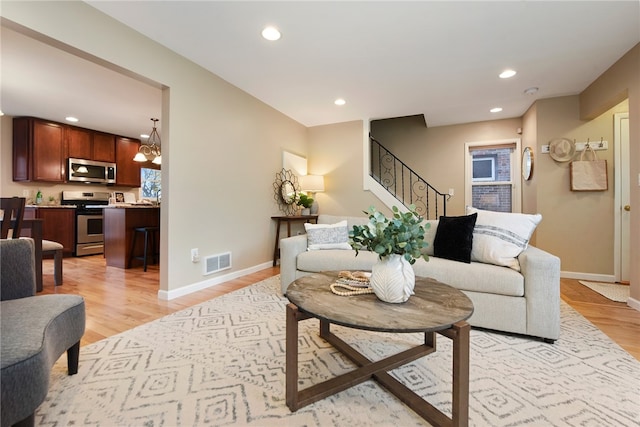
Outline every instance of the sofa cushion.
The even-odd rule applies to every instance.
[[[472,261],[476,261],[509,267],[519,272],[520,268],[517,256],[527,248],[530,237],[542,218],[541,214],[531,215],[527,214],[486,211],[467,206],[467,214],[477,213],[478,215],[473,235],[473,246],[471,256]]]
[[[357,257],[354,250],[324,250],[322,251],[309,251],[301,253],[297,256],[297,270],[308,272],[351,270],[371,271],[372,265],[379,259],[376,253],[368,251],[360,251]]]
[[[461,290],[520,297],[524,295],[524,277],[517,271],[499,266],[474,262],[467,264],[435,257],[430,257],[428,262],[419,258],[413,266],[416,276],[430,277]],[[296,261],[298,270],[310,273],[329,271],[351,270],[370,271],[374,263],[378,261],[378,254],[368,251],[362,251],[356,256],[353,250],[325,250],[321,251],[308,251],[299,254]]]
[[[334,224],[317,224],[305,223],[304,226],[307,234],[308,250],[339,249],[348,250],[352,248],[348,242],[349,237],[348,234],[347,221],[343,220]]]
[[[436,235],[434,241],[434,255],[438,257],[466,263],[470,263],[471,259],[472,244],[474,227],[477,217],[477,213],[466,216],[454,216],[448,217],[444,216],[440,217]]]
[[[430,257],[428,263],[421,259],[417,260],[413,267],[417,276],[430,277],[461,290],[509,296],[524,297],[524,276],[515,270],[496,265],[474,262],[468,264],[436,257]]]

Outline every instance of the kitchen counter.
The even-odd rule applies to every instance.
[[[151,208],[159,208],[159,206],[150,204],[131,204],[123,203],[121,204],[110,205],[104,206],[100,206],[101,208],[110,209],[120,209],[139,208],[144,208],[142,209]]]
[[[103,206],[104,218],[103,224],[104,238],[104,252],[107,266],[111,266],[125,269],[128,268],[128,260],[131,253],[131,247],[133,240],[134,230],[136,227],[151,226],[160,226],[160,208],[152,206],[128,205],[115,205]],[[134,250],[136,254],[141,254],[143,249],[143,239],[138,239],[136,243],[138,247]]]
[[[78,206],[74,205],[52,205],[42,204],[38,205],[34,204],[28,204],[30,205],[25,205],[25,208],[55,208],[74,209]]]

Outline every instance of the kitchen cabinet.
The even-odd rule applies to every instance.
[[[115,136],[113,135],[81,128],[71,126],[67,126],[67,147],[68,157],[98,161],[111,162],[115,162]]]
[[[140,163],[133,160],[140,146],[140,141],[135,139],[122,137],[116,137],[116,185],[132,187],[141,187],[141,168]]]
[[[58,242],[64,246],[63,251],[64,255],[72,255],[74,250],[75,244],[76,225],[74,208],[56,207],[26,207],[24,216],[27,220],[35,218],[42,219],[42,239]]]
[[[60,124],[29,117],[21,117],[13,119],[13,181],[65,182],[65,143],[64,126]]]
[[[13,121],[13,181],[66,183],[66,161],[68,157],[116,163],[116,184],[129,187],[141,187],[140,163],[132,161],[140,146],[139,140],[31,117],[15,117]]]
[[[116,163],[116,154],[115,135],[98,132],[93,132],[93,147],[92,159],[96,161],[100,161]]]
[[[91,131],[86,129],[69,127],[67,130],[67,139],[68,157],[82,159],[87,159],[92,160],[92,138],[93,136]]]

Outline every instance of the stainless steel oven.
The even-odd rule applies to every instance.
[[[85,210],[76,214],[76,256],[80,256],[94,254],[100,254],[104,252],[103,217],[101,208],[98,213]]]
[[[104,206],[108,205],[110,193],[108,192],[63,191],[61,203],[65,205],[74,205],[76,208],[76,234],[74,252],[76,256],[80,256],[98,254],[104,253],[104,229],[103,210]]]

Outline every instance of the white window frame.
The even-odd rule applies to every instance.
[[[472,174],[471,174],[473,182],[490,182],[495,181],[496,173],[495,175],[496,167],[495,162],[495,158],[490,156],[480,158],[472,158]],[[474,163],[482,161],[490,161],[491,165],[491,177],[485,177],[477,178],[473,177],[473,171]]]
[[[481,141],[465,142],[465,206],[472,206],[472,189],[473,185],[511,185],[512,193],[512,213],[520,213],[522,210],[521,175],[521,138],[515,138],[511,139]],[[481,149],[480,147],[494,148],[501,145],[510,145],[515,143],[515,147],[511,153],[510,164],[511,175],[509,181],[499,181],[473,180],[473,163],[472,151]]]

